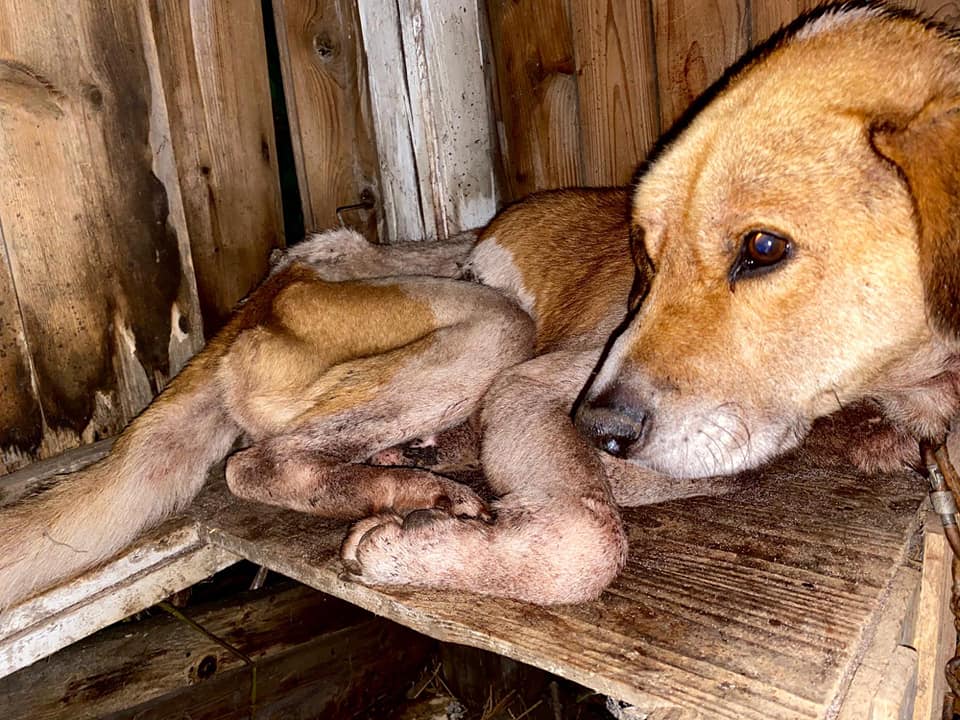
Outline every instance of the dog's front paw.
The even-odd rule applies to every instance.
[[[341,546],[341,557],[348,579],[368,585],[407,585],[440,587],[458,584],[457,572],[468,572],[468,568],[450,561],[451,555],[456,554],[453,544],[484,533],[484,523],[479,520],[458,518],[438,508],[413,511],[402,519],[394,513],[381,514],[364,519],[354,525]]]

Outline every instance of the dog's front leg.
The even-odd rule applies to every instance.
[[[569,418],[570,404],[597,355],[566,353],[540,357],[504,372],[484,399],[483,464],[489,483],[502,498],[495,504],[495,522],[457,518],[448,513],[429,511],[412,513],[404,520],[388,515],[359,522],[343,545],[345,566],[360,581],[372,584],[403,584],[464,590],[546,604],[583,601],[595,598],[616,575],[626,558],[626,537],[597,452],[580,437]]]
[[[484,400],[482,461],[487,480],[501,498],[495,505],[495,522],[455,518],[449,513],[430,511],[413,513],[403,520],[391,514],[367,519],[356,525],[342,548],[345,566],[359,581],[372,584],[425,586],[464,590],[546,604],[577,602],[593,599],[614,579],[626,559],[627,543],[617,504],[642,504],[730,489],[724,480],[679,481],[629,465],[596,451],[577,431],[570,418],[571,406],[599,356],[599,350],[545,355],[508,370],[494,384]]]

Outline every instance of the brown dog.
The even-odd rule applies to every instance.
[[[723,489],[713,476],[749,468],[799,443],[815,419],[858,399],[877,399],[899,430],[892,443],[942,435],[960,407],[960,251],[954,228],[960,167],[960,42],[934,25],[868,4],[820,10],[743,64],[649,166],[631,195],[622,189],[543,194],[503,212],[475,244],[405,250],[375,248],[344,231],[300,245],[161,397],[126,430],[109,458],[0,517],[0,606],[106,557],[197,493],[207,469],[243,433],[252,444],[229,459],[226,477],[240,496],[327,515],[370,517],[357,524],[343,545],[344,564],[361,582],[459,588],[541,602],[569,602],[595,597],[620,570],[627,545],[616,507]],[[471,490],[422,470],[361,464],[379,450],[459,424],[483,398],[483,471],[499,499],[494,523]],[[479,284],[458,280],[460,263]],[[577,416],[578,434],[568,414],[580,394]],[[620,327],[606,353],[604,339]]]

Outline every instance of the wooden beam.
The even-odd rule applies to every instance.
[[[112,560],[28,601],[7,610],[0,617],[0,678],[24,667],[114,622],[118,621],[206,578],[242,559],[232,552],[205,544],[193,523],[181,518],[167,523],[140,539]]]
[[[912,720],[939,720],[943,714],[944,697],[948,690],[944,673],[945,664],[954,654],[956,640],[950,603],[953,591],[952,562],[952,553],[938,517],[930,512],[926,518],[923,551],[923,566],[913,645],[917,654],[916,695]]]
[[[252,667],[216,640],[236,649],[256,665],[255,716],[284,718],[345,717],[371,704],[379,695],[402,694],[434,645],[429,639],[300,585],[288,584],[184,609],[183,613],[203,629],[203,633],[179,620],[160,614],[109,628],[0,681],[0,705],[7,720],[53,720],[57,718],[102,718],[117,713],[142,719],[182,717],[219,719],[249,717],[251,705]]]

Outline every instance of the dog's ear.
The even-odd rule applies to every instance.
[[[871,132],[872,143],[880,154],[897,165],[905,178],[913,197],[919,225],[919,256],[927,316],[934,331],[955,340],[960,340],[960,97],[932,100],[915,116],[907,120],[876,123]]]

